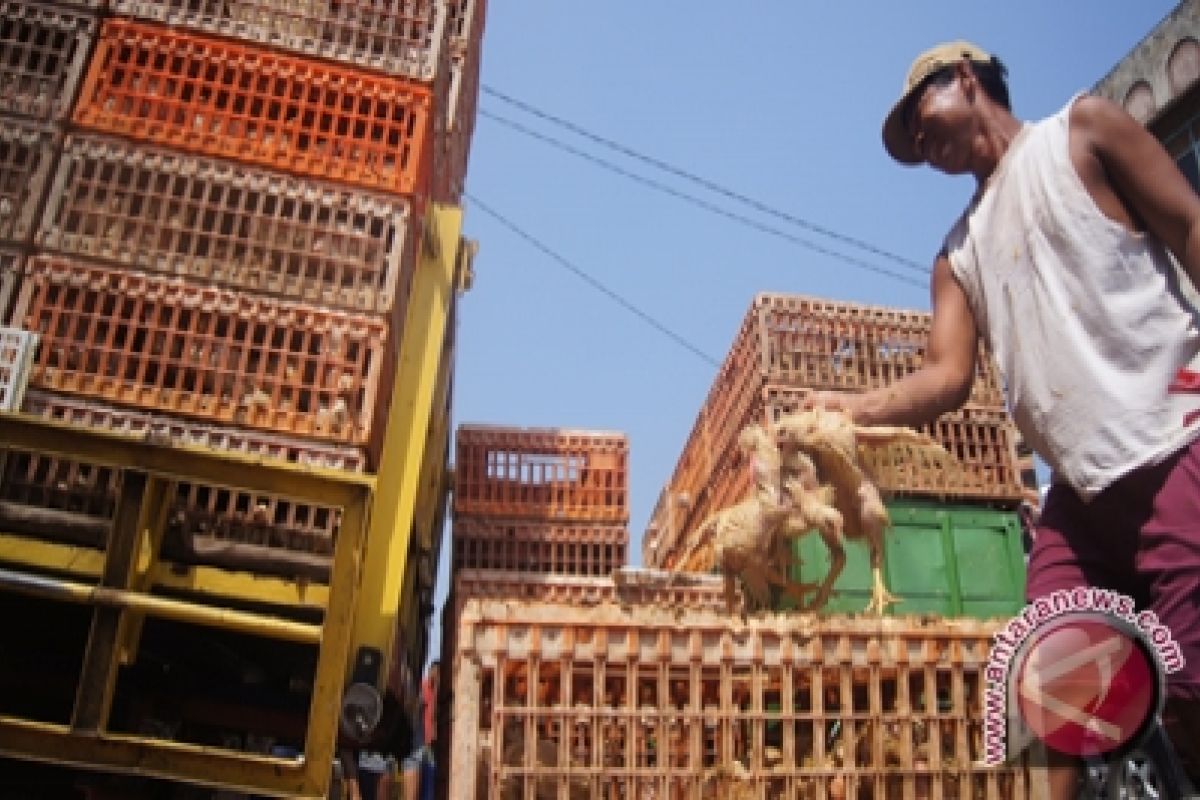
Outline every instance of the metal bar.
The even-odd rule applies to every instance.
[[[56,764],[67,764],[89,769],[101,768],[132,775],[187,781],[229,790],[234,789],[254,794],[268,794],[300,800],[318,800],[326,795],[308,781],[309,764],[303,759],[282,759],[170,741],[103,733],[98,736],[78,736],[65,727],[0,716],[0,753]]]
[[[0,568],[0,589],[53,600],[118,608],[134,609],[150,616],[306,644],[321,644],[321,626],[301,623],[275,617],[195,604],[182,601],[100,586],[95,586],[18,572]]]
[[[313,582],[228,571],[214,567],[181,564],[160,560],[153,565],[151,585],[176,591],[212,597],[321,611],[327,605],[328,587]],[[0,561],[31,568],[40,572],[47,570],[97,580],[103,569],[104,552],[88,548],[42,541],[24,536],[0,533]]]
[[[462,222],[461,209],[433,205],[425,238],[437,242],[437,247],[422,247],[408,305],[384,447],[378,475],[378,490],[373,503],[368,548],[373,555],[363,568],[359,608],[354,617],[354,645],[378,648],[385,661],[380,677],[385,680],[394,658],[394,644],[414,515],[418,498],[426,437],[442,358],[443,343],[454,300],[454,272]]]
[[[72,728],[85,732],[96,732],[106,728],[120,661],[119,637],[124,613],[123,606],[101,606],[95,607],[71,720]],[[143,527],[146,509],[143,503],[147,482],[146,474],[133,470],[124,472],[122,488],[108,541],[104,568],[101,578],[102,587],[123,590],[129,586],[137,552],[138,536]]]
[[[143,516],[146,523],[137,536],[129,584],[126,588],[140,592],[148,592],[152,586],[153,573],[166,529],[170,500],[175,490],[176,483],[151,476],[148,480],[144,494]],[[118,635],[119,658],[122,665],[135,663],[145,616],[138,610],[131,610],[123,616]]]
[[[330,506],[344,506],[362,499],[374,489],[375,478],[365,474],[295,465],[282,460],[186,445],[165,446],[158,442],[14,413],[0,412],[0,440],[5,447],[73,460],[138,470],[167,479],[223,485],[235,485],[248,491],[271,493]]]
[[[369,519],[368,507],[366,501],[348,505],[344,508],[340,532],[335,545],[330,585],[330,595],[315,675],[304,752],[309,753],[335,753],[342,694],[351,655],[352,630]],[[308,780],[325,794],[331,777],[328,765],[315,761],[309,764]]]

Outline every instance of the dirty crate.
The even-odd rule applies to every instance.
[[[995,624],[972,620],[831,618],[772,616],[743,619],[708,611],[691,611],[684,626],[672,607],[604,603],[585,609],[563,604],[466,601],[456,625],[449,741],[450,797],[600,797],[721,798],[851,798],[879,800],[922,797],[1016,800],[1030,796],[1029,772],[1022,763],[997,767],[983,766],[983,673]]]
[[[1005,411],[968,406],[920,428],[954,456],[950,464],[938,463],[911,446],[902,444],[865,452],[863,463],[888,498],[913,498],[951,502],[975,501],[1014,509],[1027,493],[1017,452],[1019,434]],[[665,487],[651,517],[642,552],[647,564],[666,567],[692,544],[685,538],[712,514],[744,499],[751,494],[751,470],[743,453],[731,442],[718,442],[711,438],[690,439],[671,483]],[[766,386],[748,408],[740,426],[728,426],[731,432],[750,424],[772,422],[799,409],[805,391],[783,386]]]
[[[693,573],[670,573],[665,571],[624,566],[605,576],[567,575],[525,571],[469,568],[457,568],[453,571],[452,602],[446,606],[453,611],[444,618],[446,622],[458,618],[468,600],[497,600],[559,604],[583,608],[605,603],[644,605],[660,605],[690,609],[725,610],[726,606],[723,581],[719,576]]]
[[[356,65],[424,81],[432,81],[445,55],[447,5],[437,0],[112,0],[112,12],[176,26],[197,29]]]
[[[863,464],[882,490],[895,494],[961,499],[975,499],[1019,503],[1024,492],[1017,452],[1019,433],[1006,410],[969,405],[942,415],[933,423],[916,428],[928,435],[954,457],[952,463],[940,463],[922,455],[918,449],[908,445],[897,445],[864,451]],[[801,410],[804,391],[789,387],[772,385],[764,388],[760,400],[745,422],[775,422],[783,416]]]
[[[315,181],[101,137],[74,135],[66,140],[36,240],[42,248],[157,272],[179,275],[226,286],[359,311],[387,312],[402,304],[413,267],[418,236],[409,203],[404,198],[366,193]]]
[[[28,259],[11,316],[14,326],[38,333],[42,338],[31,374],[31,385],[46,390],[92,397],[116,404],[362,446],[376,453],[383,437],[378,392],[392,378],[387,326],[378,317],[353,314],[199,285],[183,279],[154,276],[43,255]]]
[[[420,83],[261,48],[123,19],[106,20],[74,113],[74,121],[81,126],[203,154],[231,158],[291,172],[390,192],[415,193],[426,191],[431,157],[432,90]]]
[[[517,428],[472,424],[459,426],[456,436],[454,515],[533,520],[626,523],[628,519],[628,441],[624,434],[605,431],[539,428]]]
[[[283,496],[249,492],[233,487],[180,483],[170,506],[163,555],[175,563],[207,564],[254,572],[326,580],[341,512],[335,509],[295,502]],[[103,547],[120,488],[120,473],[108,467],[13,450],[4,455],[0,481],[0,514],[5,530],[44,536],[86,547]],[[174,444],[184,444],[281,459],[320,468],[360,470],[364,463],[361,454],[354,450],[210,426],[94,404],[40,392],[30,392],[21,410],[48,419]]]
[[[47,191],[56,153],[61,137],[52,126],[0,115],[0,239],[15,242],[26,242],[33,232],[37,214]]]
[[[449,76],[448,99],[443,112],[442,132],[435,145],[433,186],[432,191],[435,197],[447,202],[458,202],[464,190],[471,143],[475,127],[480,81],[484,4],[483,0],[450,0]]]
[[[738,432],[767,386],[781,386],[799,390],[858,391],[885,386],[921,367],[932,316],[925,312],[853,304],[800,296],[762,293],[755,298],[717,375],[700,411],[684,452],[694,447],[720,453],[735,442]],[[981,345],[972,392],[967,402],[972,406],[998,411],[1005,409],[998,367]],[[687,489],[696,489],[681,473],[671,483]],[[691,464],[681,457],[680,470]]]
[[[1025,566],[1021,526],[1016,512],[976,506],[896,500],[887,503],[892,524],[885,534],[884,577],[892,593],[901,599],[887,610],[893,615],[924,614],[986,618],[1007,617],[1018,613],[1024,604]],[[863,540],[846,540],[846,567],[836,582],[825,613],[860,613],[870,600],[872,583],[868,548]],[[830,563],[828,549],[814,532],[793,543],[796,564],[792,574],[797,581],[816,582],[828,574]]]
[[[606,575],[627,563],[628,531],[622,524],[544,522],[459,516],[454,519],[451,537],[454,569],[473,568],[589,576]]]
[[[0,4],[0,49],[4,56],[0,63],[0,101],[7,112],[34,118],[44,122],[64,120],[70,112],[78,83],[88,59],[99,25],[97,15],[84,11],[60,7],[51,3],[2,0]]]
[[[0,245],[0,322],[7,320],[9,311],[14,298],[15,290],[24,264],[24,253],[18,248]]]

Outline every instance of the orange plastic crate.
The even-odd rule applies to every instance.
[[[399,193],[422,192],[426,187],[431,157],[431,90],[417,83],[255,47],[122,19],[106,20],[73,119],[80,125],[203,154],[228,157],[293,172]]]
[[[627,437],[619,433],[561,429],[527,429],[465,424],[457,430],[454,496],[454,512],[456,517],[475,516],[513,519],[625,523],[628,519]]]
[[[47,121],[61,120],[69,114],[78,82],[88,58],[99,24],[95,14],[58,7],[48,3],[26,2],[19,0],[3,0],[0,4],[0,80],[0,102],[7,111]]]
[[[99,398],[109,402],[357,445],[375,446],[382,435],[375,425],[377,393],[390,374],[386,322],[373,316],[357,315],[198,285],[183,280],[113,269],[47,256],[29,259],[12,316],[15,326],[41,333],[42,339],[31,374],[31,385],[50,390]]]
[[[454,520],[452,532],[453,569],[471,568],[587,576],[606,576],[627,563],[628,532],[624,525],[549,523],[459,516]]]
[[[1000,622],[783,616],[743,618],[705,609],[691,610],[683,626],[672,608],[602,599],[585,609],[568,603],[520,602],[498,598],[466,600],[453,620],[453,664],[454,708],[446,716],[452,796],[735,798],[896,798],[941,797],[1017,800],[1032,797],[1029,772],[1022,759],[996,768],[982,765],[985,674],[991,639]]]
[[[42,248],[152,271],[190,277],[207,282],[359,311],[386,312],[401,306],[415,262],[416,237],[410,205],[404,198],[375,194],[253,168],[237,163],[192,156],[104,137],[72,135],[65,142],[36,240]]]
[[[432,81],[444,56],[447,11],[444,4],[435,0],[112,0],[113,12],[172,25],[197,29],[357,65],[423,81]]]

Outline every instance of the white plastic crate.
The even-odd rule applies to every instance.
[[[112,0],[113,13],[206,31],[358,65],[427,82],[435,77],[445,53],[447,6],[437,0]]]
[[[15,411],[20,409],[28,380],[30,369],[38,339],[37,334],[22,330],[6,327],[0,327],[0,411]]]
[[[412,216],[409,201],[221,161],[94,136],[74,135],[67,137],[35,242],[42,248],[155,272],[189,277],[225,286],[358,311],[401,312],[415,258],[415,237],[410,234]]]

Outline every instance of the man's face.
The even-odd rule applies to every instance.
[[[963,86],[964,66],[950,66],[936,72],[925,79],[912,96],[906,110],[906,126],[918,153],[933,167],[948,174],[959,174],[969,171],[972,153],[970,132],[973,124],[972,108]]]

